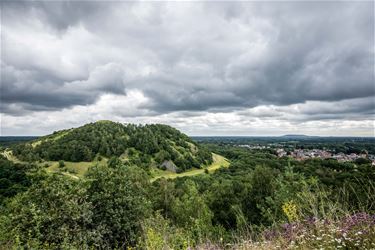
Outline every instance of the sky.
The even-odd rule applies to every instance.
[[[57,130],[80,126],[87,123],[105,119],[125,123],[161,123],[171,125],[190,135],[267,135],[300,134],[330,136],[375,136],[374,2],[343,1],[339,2],[306,1],[248,2],[185,2],[63,1],[1,1],[1,62],[0,135],[45,135]]]

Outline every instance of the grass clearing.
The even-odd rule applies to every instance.
[[[89,168],[90,167],[96,165],[102,166],[106,165],[108,159],[103,157],[101,161],[83,162],[72,162],[64,161],[66,171],[64,173],[59,167],[59,161],[49,161],[37,162],[38,165],[43,167],[49,165],[46,168],[47,172],[59,172],[74,178],[82,178]],[[153,167],[151,171],[151,175],[154,176],[151,181],[164,177],[173,179],[179,177],[192,176],[205,173],[206,168],[210,174],[211,173],[222,167],[227,167],[231,164],[226,158],[220,155],[212,153],[213,159],[213,163],[205,168],[199,169],[194,169],[181,173],[173,173],[175,172],[161,170],[155,167]],[[26,163],[21,161],[14,156],[11,151],[5,151],[1,153],[8,159],[16,163]]]
[[[60,133],[56,135],[52,135],[52,137],[48,137],[43,139],[39,139],[31,143],[31,146],[35,148],[35,147],[39,145],[43,142],[50,141],[52,140],[53,141],[63,137],[64,136],[70,132],[70,129],[69,129],[65,131],[63,131]]]
[[[47,165],[49,166],[44,169],[48,172],[59,172],[64,174],[65,175],[75,178],[82,178],[89,168],[90,167],[96,165],[96,164],[101,165],[106,165],[108,159],[107,159],[103,157],[101,161],[83,162],[72,162],[64,161],[66,171],[62,171],[59,167],[59,162],[57,161],[51,161],[33,162],[39,166],[44,167]],[[7,158],[9,160],[15,163],[20,163],[27,164],[27,162],[21,161],[16,157],[13,155],[12,151],[8,150],[4,151],[0,153]]]
[[[24,163],[21,161],[12,154],[14,153],[10,150],[6,150],[0,153],[4,156],[4,157],[10,161],[14,162],[15,163]]]
[[[165,178],[169,178],[173,179],[179,177],[192,176],[204,173],[206,168],[210,173],[211,173],[222,167],[229,167],[230,163],[226,158],[220,155],[212,153],[213,157],[213,163],[205,168],[199,169],[195,169],[181,173],[176,173],[168,171],[164,171],[159,169],[154,169],[153,174],[155,177],[151,179],[151,181],[155,181],[156,179],[164,177]]]
[[[97,164],[100,166],[102,166],[106,165],[107,161],[108,160],[104,158],[100,161],[84,162],[72,162],[64,161],[65,167],[67,169],[67,173],[76,177],[83,177],[89,168],[89,167],[93,166]],[[49,172],[60,172],[59,163],[58,161],[46,161],[38,164],[44,167],[46,163],[50,166],[45,169]]]

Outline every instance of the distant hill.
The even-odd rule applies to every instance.
[[[312,136],[300,134],[286,134],[288,135],[284,135],[280,137],[293,138],[299,139],[297,138],[301,139],[308,138],[314,138],[319,136]]]
[[[99,121],[94,123],[90,123],[80,127],[58,131],[50,135],[44,136],[30,142],[15,145],[11,147],[13,153],[18,159],[26,161],[38,161],[42,160],[53,161],[57,161],[61,160],[73,162],[78,162],[85,161],[89,162],[102,157],[109,158],[116,156],[122,160],[127,161],[132,164],[143,165],[154,165],[162,168],[166,168],[173,165],[173,171],[183,171],[192,167],[199,167],[204,164],[210,164],[212,161],[212,156],[210,152],[173,127],[160,124],[141,125],[129,124],[123,124],[110,121]]]
[[[6,147],[12,144],[29,141],[34,140],[38,138],[38,136],[0,136],[0,147]]]

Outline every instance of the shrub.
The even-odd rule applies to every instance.
[[[26,192],[16,196],[8,205],[4,211],[7,215],[0,219],[0,245],[8,244],[20,249],[43,249],[41,248],[55,249],[68,248],[84,248],[91,243],[96,242],[101,238],[96,236],[95,230],[90,226],[93,207],[86,199],[86,191],[84,187],[84,183],[62,175],[54,174],[53,175],[42,177],[46,179],[35,184]]]
[[[141,249],[188,249],[195,246],[195,242],[190,235],[189,231],[173,226],[170,220],[164,218],[161,214],[157,212],[156,214],[144,221],[142,226],[143,230],[143,234],[142,239],[138,246]]]
[[[59,168],[64,168],[65,166],[65,164],[63,160],[60,160],[59,163]]]
[[[121,165],[117,165],[116,168],[95,166],[90,168],[86,176],[90,183],[87,193],[88,201],[94,206],[92,221],[95,228],[105,231],[101,235],[106,241],[100,246],[105,249],[112,249],[122,246],[126,247],[135,245],[141,231],[141,222],[148,216],[149,212],[150,204],[147,197],[149,181],[145,172],[139,168]]]

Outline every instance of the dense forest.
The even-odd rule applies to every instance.
[[[58,132],[32,148],[31,144],[18,152],[17,157],[25,153],[44,158],[64,155],[65,143],[74,138],[75,144],[84,146],[94,154],[107,155],[95,143],[94,134],[107,134],[106,142],[112,153],[119,156],[128,148],[156,157],[160,149],[168,151],[161,141],[179,141],[179,138],[198,147],[225,157],[230,161],[230,167],[187,177],[153,179],[143,166],[139,167],[135,161],[110,161],[104,166],[95,165],[89,168],[83,177],[74,178],[61,172],[47,172],[45,168],[36,162],[15,163],[1,156],[0,161],[0,248],[51,249],[255,249],[375,249],[375,169],[369,161],[339,162],[333,159],[315,159],[300,161],[287,157],[278,158],[272,150],[250,150],[220,143],[199,145],[170,127],[158,125],[138,126],[110,126],[114,130],[107,131],[104,124],[95,127],[103,129],[98,131],[91,130],[94,125],[90,124],[77,132],[71,131],[63,136],[66,131]],[[119,143],[110,142],[116,138],[126,143],[126,147],[119,149]],[[71,161],[72,152],[65,155]],[[180,148],[187,148],[181,142]],[[143,138],[153,138],[146,142]]]
[[[170,126],[157,124],[145,125],[124,124],[107,121],[98,121],[100,122],[91,123],[78,128],[55,132],[51,135],[43,137],[31,142],[12,145],[11,148],[14,155],[19,159],[25,161],[39,161],[43,160],[52,161],[57,161],[61,160],[75,162],[85,161],[89,162],[98,157],[105,157],[109,158],[114,156],[126,158],[130,163],[140,165],[149,165],[153,163],[159,166],[165,161],[172,161],[176,166],[178,171],[183,171],[192,168],[198,168],[205,164],[210,164],[212,161],[211,153],[203,147],[193,141],[187,136]]]

